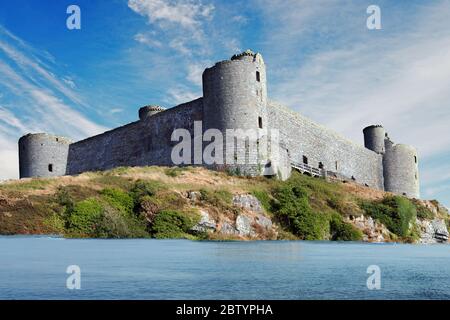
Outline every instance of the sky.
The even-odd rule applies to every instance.
[[[0,180],[18,178],[17,139],[28,132],[47,132],[78,140],[136,120],[138,108],[144,105],[153,104],[170,107],[202,96],[201,77],[203,69],[244,50],[251,49],[263,55],[267,70],[269,96],[308,117],[331,128],[358,143],[363,144],[362,128],[372,124],[383,124],[394,142],[414,145],[418,149],[422,198],[439,200],[450,208],[450,0],[347,1],[329,0],[248,0],[241,1],[195,0],[58,0],[2,0],[0,4]],[[68,5],[79,5],[81,12],[81,30],[69,30],[66,25]],[[381,12],[381,30],[369,30],[366,25],[368,5],[379,5]]]

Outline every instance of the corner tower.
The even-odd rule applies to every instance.
[[[404,195],[413,198],[419,198],[420,196],[419,188],[418,165],[418,158],[416,149],[411,146],[403,144],[393,144],[387,137],[385,143],[386,143],[385,152],[383,159],[383,173],[385,190],[395,193]]]
[[[71,141],[65,138],[46,134],[44,133],[39,133],[35,134],[28,134],[21,137],[18,142],[19,152],[19,174],[20,178],[33,177],[44,177],[61,176],[66,174],[68,151]]]

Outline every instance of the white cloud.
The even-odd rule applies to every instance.
[[[72,89],[77,88],[71,77],[59,77],[36,57],[38,56],[49,57],[48,53],[42,53],[32,48],[19,38],[0,26],[0,50],[5,55],[0,57],[0,89],[8,93],[7,99],[3,100],[0,109],[0,168],[0,179],[17,178],[18,174],[17,140],[21,135],[31,132],[46,132],[66,136],[75,140],[103,132],[108,129],[86,118],[77,108],[85,106],[82,97]]]
[[[193,1],[181,0],[175,1],[153,0],[129,0],[128,5],[132,10],[141,15],[147,17],[149,23],[158,23],[162,28],[174,25],[180,26],[186,28],[194,29],[199,27],[203,19],[211,19],[215,7],[212,4],[204,5],[199,1]]]
[[[187,80],[196,85],[200,87],[202,86],[202,76],[203,72],[206,67],[206,66],[210,64],[209,62],[204,62],[206,63],[193,63],[188,65],[187,67],[188,71],[187,76]]]
[[[450,130],[448,126],[450,114],[450,31],[446,22],[450,20],[450,3],[446,1],[436,1],[420,5],[396,6],[384,1],[382,7],[383,31],[368,31],[365,27],[365,7],[351,2],[344,4],[340,1],[260,1],[254,2],[260,6],[265,24],[263,35],[262,51],[268,64],[269,94],[307,116],[336,130],[362,144],[363,139],[362,128],[367,125],[379,123],[383,124],[395,142],[411,144],[417,147],[421,161],[421,182],[426,195],[442,190],[450,182],[445,172],[449,170],[445,164],[450,150]],[[437,171],[430,175],[430,167],[435,167]]]
[[[168,95],[169,97],[168,101],[172,103],[179,104],[194,100],[195,99],[201,97],[201,93],[199,92],[190,90],[190,89],[183,86],[178,86],[174,88],[170,88],[168,91]]]
[[[135,40],[140,43],[147,45],[150,47],[155,47],[159,48],[163,46],[161,42],[155,39],[154,39],[149,35],[147,34],[139,33],[134,36],[134,40]]]
[[[171,41],[170,40],[169,46],[173,49],[174,49],[180,53],[185,55],[189,55],[189,57],[192,53],[191,49],[185,44],[186,42],[187,41],[181,38],[176,38]]]

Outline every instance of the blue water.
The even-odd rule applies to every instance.
[[[0,237],[0,299],[450,299],[450,245],[427,245],[379,244],[289,241],[232,242],[204,242],[180,240],[83,240],[43,237]],[[78,265],[81,269],[81,290],[66,289],[66,268],[70,265]],[[368,265],[378,265],[381,270],[381,290],[368,290],[366,283],[369,276],[366,272]]]

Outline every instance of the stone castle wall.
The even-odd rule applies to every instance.
[[[303,156],[307,157],[308,165],[318,168],[321,162],[325,170],[336,172],[350,179],[353,177],[355,181],[362,184],[366,184],[371,187],[383,190],[383,177],[382,156],[368,149],[354,143],[346,139],[334,132],[324,127],[319,125],[284,106],[270,100],[268,106],[270,126],[280,130],[280,142],[286,145],[291,161],[299,163],[303,163]]]
[[[201,98],[175,107],[146,118],[81,141],[71,144],[69,149],[68,158],[67,174],[76,174],[87,171],[105,170],[120,166],[172,165],[171,158],[172,147],[178,142],[171,142],[171,136],[174,129],[185,128],[193,135],[193,122],[202,120],[203,102]]]
[[[208,129],[215,129],[225,137],[226,129],[252,130],[260,135],[255,142],[256,148],[251,147],[252,142],[247,143],[244,137],[239,136],[231,142],[235,145],[234,152],[227,152],[227,146],[222,155],[228,159],[225,164],[202,163],[202,157],[195,159],[194,145],[201,146],[200,154],[211,142],[191,141],[190,164],[201,164],[214,169],[233,170],[240,175],[280,175],[283,179],[289,176],[292,162],[302,164],[306,162],[310,167],[323,169],[344,179],[350,179],[370,187],[415,197],[419,197],[419,187],[416,150],[412,147],[392,144],[383,127],[377,125],[364,128],[365,147],[354,143],[338,134],[267,98],[266,68],[261,55],[246,51],[227,60],[217,63],[203,72],[203,97],[166,110],[158,106],[145,106],[138,111],[140,120],[87,139],[71,144],[50,135],[26,135],[19,140],[20,176],[25,177],[76,174],[88,171],[105,170],[120,166],[172,165],[172,151],[179,141],[171,141],[173,130],[184,128],[194,138],[194,121],[202,121],[203,133]],[[279,129],[279,155],[270,154],[276,147],[271,141],[272,129]],[[230,153],[232,162],[240,159],[243,154],[247,160],[246,164],[230,164]]]

